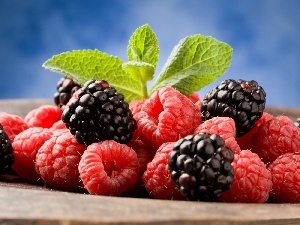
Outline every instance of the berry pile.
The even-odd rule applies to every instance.
[[[148,98],[126,102],[123,95],[106,81],[89,80],[81,88],[65,76],[59,83],[59,94],[55,94],[56,105],[44,105],[29,112],[24,119],[4,112],[0,113],[0,134],[1,139],[0,160],[1,175],[13,171],[29,182],[42,183],[49,187],[67,191],[88,193],[98,195],[121,196],[139,196],[160,199],[201,201],[238,202],[262,203],[267,202],[300,202],[300,134],[299,121],[295,122],[284,116],[274,116],[265,111],[266,92],[254,81],[243,81],[225,80],[202,99],[196,93],[186,96],[172,87],[163,87],[156,91]]]

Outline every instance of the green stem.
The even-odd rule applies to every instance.
[[[149,97],[148,94],[147,86],[146,82],[141,82],[141,83],[143,90],[143,96],[144,98],[148,98]]]

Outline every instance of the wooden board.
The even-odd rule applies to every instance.
[[[196,224],[219,225],[236,225],[243,224],[247,225],[262,224],[266,225],[283,224],[300,224],[300,204],[273,204],[269,203],[261,204],[247,204],[211,203],[180,201],[159,200],[140,198],[96,196],[94,195],[66,192],[50,189],[46,187],[27,183],[23,180],[12,174],[0,176],[0,225],[28,224],[33,225],[76,225],[83,224],[87,225],[98,224],[120,224],[125,225],[130,224],[189,225]],[[0,100],[0,111],[11,113],[24,117],[28,111],[43,104],[52,104],[51,100],[39,99],[41,100]],[[280,108],[268,108],[267,111],[274,115],[286,115],[290,117],[294,120],[300,115],[300,109]]]
[[[27,187],[23,185],[19,187],[5,184],[0,184],[0,224],[10,225],[17,224],[21,224],[44,225],[48,224],[73,225],[83,224],[87,225],[92,224],[155,224],[186,225],[195,224],[218,225],[232,225],[244,224],[248,225],[261,224],[267,225],[282,224],[300,224],[300,204],[239,204],[217,203],[207,203],[180,201],[175,201],[113,197],[98,196],[47,190],[43,188],[37,188]]]

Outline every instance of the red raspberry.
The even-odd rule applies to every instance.
[[[216,132],[213,134],[217,134],[221,136],[224,140],[228,138],[234,136],[235,138],[236,132],[235,123],[233,119],[228,117],[214,117],[210,119],[205,121],[201,124],[195,129],[194,133],[197,134],[201,132],[211,133],[212,132]]]
[[[139,100],[134,100],[129,103],[129,109],[130,109],[132,113],[134,118],[137,119],[135,118],[139,111],[140,113],[142,106],[146,100],[147,99],[141,99]],[[140,139],[139,134],[137,129],[133,132],[133,136],[132,140],[135,140]],[[144,141],[145,143],[145,140]]]
[[[12,144],[14,153],[14,163],[12,167],[19,176],[30,181],[36,182],[41,180],[40,175],[36,172],[35,167],[36,155],[38,150],[44,143],[47,140],[51,137],[52,133],[49,129],[40,127],[31,127],[18,134],[15,138]]]
[[[227,146],[236,154],[240,152],[241,150],[241,149],[237,142],[236,141],[235,137],[230,137],[224,140],[226,145]]]
[[[195,106],[192,101],[178,91],[171,87],[165,87],[151,94],[150,98],[145,101],[140,112],[135,117],[137,124],[137,131],[143,142],[147,143],[149,142],[158,148],[162,143],[177,141],[179,138],[187,135],[193,133],[194,129],[201,123],[200,109]]]
[[[147,190],[153,197],[157,199],[180,200],[186,200],[181,194],[179,190],[175,185],[175,184],[171,179],[170,172],[168,168],[168,159],[170,154],[173,149],[174,142],[168,142],[161,145],[157,151],[152,161],[148,163],[147,168],[143,176],[144,183]]]
[[[261,160],[258,155],[254,153],[249,150],[242,150],[239,154],[235,154],[235,158],[232,164],[234,168],[234,179],[231,187],[228,191],[221,193],[220,201],[229,202],[257,203],[261,203],[266,202],[269,196],[270,191],[272,187],[272,179],[270,171],[266,167],[266,166]]]
[[[64,122],[60,119],[61,120],[59,120],[52,125],[50,129],[51,130],[53,131],[59,129],[66,129],[67,128]]]
[[[39,107],[32,110],[25,116],[24,120],[30,128],[31,127],[40,127],[49,128],[56,122],[61,119],[62,111],[58,106],[50,105],[43,105]]]
[[[235,139],[236,131],[235,123],[233,119],[228,117],[214,117],[210,119],[205,121],[201,124],[195,129],[194,134],[197,134],[201,132],[204,132],[212,134],[217,134],[221,136],[224,140],[227,147],[228,146],[235,153],[239,153],[241,150]]]
[[[84,186],[88,191],[91,194],[114,196],[122,194],[126,191],[136,182],[138,174],[139,164],[137,155],[133,149],[124,144],[118,143],[112,140],[108,140],[101,142],[92,144],[88,146],[81,159],[78,167],[81,179],[82,179]]]
[[[272,175],[273,188],[270,194],[271,198],[277,202],[284,203],[300,203],[300,152],[296,153],[289,153],[279,156],[276,160],[272,162],[268,168]]]
[[[198,109],[200,109],[201,112],[201,108],[202,100],[203,100],[199,95],[197,92],[195,92],[187,96],[195,105]]]
[[[253,147],[252,151],[258,154],[266,164],[274,161],[277,157],[286,153],[293,153],[299,151],[300,147],[300,129],[296,126],[292,120],[285,116],[277,116],[265,123],[260,126],[255,137],[253,141]]]
[[[198,93],[196,92],[195,92],[191,93],[191,94],[187,96],[193,103],[197,103],[200,99],[201,101],[201,99]]]
[[[270,114],[266,112],[264,112],[261,118],[257,120],[253,128],[248,132],[244,135],[240,137],[237,137],[236,140],[239,145],[241,149],[252,149],[253,147],[253,141],[255,134],[256,136],[257,131],[260,126],[268,121],[274,117]]]
[[[199,100],[198,101],[194,103],[196,107],[200,109],[201,112],[202,99],[201,99]]]
[[[139,100],[134,100],[129,103],[129,108],[134,116],[136,114],[140,111],[141,111],[141,110],[143,103],[147,100],[145,99],[141,99]]]
[[[139,170],[138,177],[136,182],[126,193],[137,195],[135,194],[142,194],[146,192],[144,185],[144,183],[142,177],[147,168],[147,164],[153,160],[154,155],[153,151],[148,149],[147,145],[145,145],[142,141],[138,140],[133,140],[127,144],[130,147],[136,152],[139,164]]]
[[[36,170],[41,176],[45,183],[54,188],[70,191],[77,191],[82,190],[82,183],[79,177],[78,166],[81,156],[86,148],[85,146],[78,143],[75,138],[68,129],[61,129],[54,131],[52,136],[44,143],[38,151],[36,157]]]
[[[22,118],[16,115],[3,112],[1,112],[0,115],[0,125],[1,123],[6,133],[9,137],[12,143],[16,135],[25,130],[29,127],[28,126]]]

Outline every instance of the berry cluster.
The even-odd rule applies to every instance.
[[[234,158],[234,155],[231,149],[225,145],[225,141],[217,134],[209,134],[200,132],[202,133],[187,136],[174,143],[172,152],[170,153],[168,161],[169,169],[171,173],[171,178],[179,189],[180,191],[187,199],[192,200],[205,201],[218,200],[222,192],[228,190],[232,183],[234,174],[232,165],[231,164]]]
[[[55,104],[63,109],[64,109],[67,103],[68,103],[72,96],[77,90],[81,88],[81,85],[74,81],[73,79],[66,76],[64,76],[58,81],[57,86],[57,92],[54,93],[54,102]]]
[[[106,81],[98,81],[92,80],[86,82],[79,92],[77,93],[78,97],[73,99],[64,110],[62,116],[62,120],[70,131],[76,138],[79,143],[87,145],[104,140],[114,140],[121,143],[128,143],[132,138],[132,134],[136,127],[136,121],[134,120],[128,104],[124,99],[124,96],[120,93],[118,93],[114,87],[110,87]]]
[[[127,103],[123,95],[105,81],[89,81],[81,87],[75,85],[76,93],[72,87],[75,83],[64,77],[59,83],[59,94],[55,94],[56,105],[44,105],[29,112],[24,119],[7,113],[0,113],[0,132],[1,136],[0,167],[2,175],[12,170],[27,181],[42,183],[56,189],[102,195],[127,196],[143,196],[161,199],[232,202],[300,202],[300,134],[299,121],[295,123],[286,116],[274,116],[265,111],[266,92],[254,81],[243,81],[225,80],[201,99],[196,92],[187,97],[172,87],[164,87],[156,91],[148,98]]]

